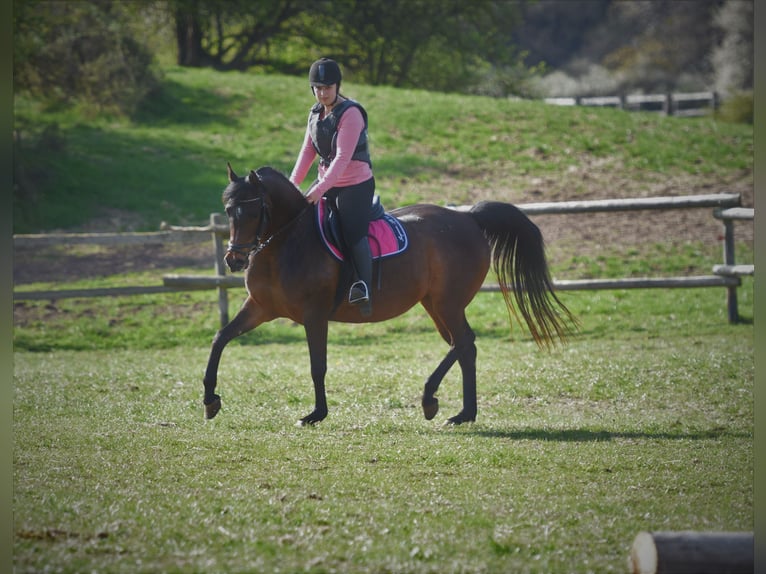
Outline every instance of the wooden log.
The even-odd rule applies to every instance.
[[[548,98],[544,98],[545,103],[554,105],[567,106],[573,106],[577,105],[577,99],[573,97],[550,97]]]
[[[516,205],[519,209],[528,215],[562,214],[608,212],[643,210],[657,210],[699,208],[723,208],[740,206],[741,198],[740,194],[732,193],[679,196],[672,196],[602,200],[582,200],[542,203],[530,203]]]
[[[83,298],[113,296],[128,296],[150,294],[163,294],[181,291],[204,290],[220,288],[224,289],[235,288],[244,288],[244,276],[240,275],[218,276],[189,276],[171,274],[163,276],[163,286],[136,286],[93,288],[29,291],[13,291],[13,301],[32,300],[57,300],[71,298]]]
[[[677,532],[640,532],[636,537],[631,548],[629,560],[630,573],[637,574],[752,574],[754,570],[754,536],[752,532],[706,532],[681,531]]]
[[[112,296],[126,296],[163,293],[169,293],[179,290],[174,288],[165,286],[128,286],[124,287],[89,288],[77,289],[54,290],[36,291],[13,291],[13,301],[30,300],[58,300],[68,298],[82,298]]]
[[[718,219],[731,220],[754,220],[754,208],[738,207],[732,207],[734,208],[720,209],[716,209],[714,212],[714,217]]]
[[[733,265],[713,265],[713,273],[716,275],[733,277],[746,276],[754,276],[754,264],[737,264]]]
[[[177,226],[168,224],[165,222],[161,222],[161,230],[200,233],[214,233],[218,235],[228,236],[230,231],[225,214],[214,213],[210,214],[211,223],[206,226]]]
[[[49,246],[65,246],[79,244],[116,246],[123,245],[179,243],[186,243],[210,239],[210,232],[196,230],[190,231],[168,230],[169,231],[151,232],[97,233],[64,233],[13,235],[13,242],[14,248],[35,248]]]
[[[557,291],[578,290],[602,290],[627,289],[666,288],[736,287],[741,283],[738,278],[713,275],[703,276],[665,277],[649,277],[606,279],[560,280],[553,280],[554,287]]]
[[[699,208],[715,208],[722,209],[740,206],[741,200],[741,195],[737,193],[712,194],[615,199],[595,200],[582,200],[517,204],[519,209],[529,216],[542,215],[629,211],[640,210],[657,210]],[[468,211],[474,206],[470,205],[453,206],[449,207],[458,211]]]
[[[222,239],[222,235],[214,232],[212,235],[215,256],[214,269],[217,276],[226,276],[225,251]],[[227,288],[222,286],[218,286],[219,321],[222,328],[229,322],[229,309]],[[227,221],[227,217],[222,214],[214,213],[210,215],[210,227],[224,226]]]
[[[735,287],[741,284],[740,279],[732,276],[714,275],[699,276],[652,278],[648,277],[638,278],[598,279],[566,280],[552,280],[555,291],[596,290],[640,289],[653,288],[691,288],[714,287]],[[481,287],[481,292],[498,292],[501,288],[496,284],[486,284]]]
[[[189,275],[167,274],[163,276],[163,286],[186,290],[201,290],[219,288],[244,288],[245,284],[244,275],[228,275],[224,276],[214,275]]]
[[[595,96],[591,97],[582,97],[579,101],[579,105],[585,106],[608,107],[613,107],[620,108],[622,103],[620,96]]]
[[[697,92],[695,93],[676,93],[670,95],[673,115],[683,117],[701,116],[706,114],[717,107],[715,92]]]

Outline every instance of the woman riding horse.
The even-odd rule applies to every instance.
[[[360,305],[363,315],[369,316],[371,312],[372,261],[367,235],[371,206],[375,188],[367,137],[367,113],[360,104],[340,94],[341,71],[336,61],[323,57],[312,64],[309,74],[309,82],[317,102],[311,109],[303,144],[290,178],[297,187],[301,184],[316,156],[320,156],[317,179],[310,187],[306,195],[308,202],[314,204],[324,199],[333,203],[338,212],[344,241],[348,247],[356,277],[349,291],[349,303]]]
[[[305,326],[315,395],[315,409],[301,420],[302,424],[315,424],[328,416],[325,386],[329,321],[349,322],[382,321],[401,315],[420,301],[450,350],[425,383],[421,402],[425,417],[430,420],[438,413],[437,389],[453,363],[459,363],[463,379],[463,409],[447,421],[453,425],[476,420],[476,338],[466,318],[465,309],[478,292],[490,267],[494,267],[510,318],[518,312],[539,346],[548,346],[558,338],[565,338],[577,321],[553,291],[539,228],[516,206],[499,202],[482,202],[465,212],[432,205],[414,205],[391,211],[409,235],[409,247],[404,253],[381,260],[372,277],[380,286],[371,316],[365,317],[344,297],[341,263],[330,254],[321,240],[310,215],[313,209],[299,189],[278,171],[265,167],[239,178],[228,166],[229,183],[222,196],[230,227],[230,242],[225,258],[231,271],[246,269],[245,285],[248,293],[237,315],[214,336],[204,379],[204,399],[206,418],[214,418],[221,408],[221,397],[215,392],[221,353],[230,340],[276,318],[285,317]]]

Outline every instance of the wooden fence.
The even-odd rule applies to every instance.
[[[738,321],[737,292],[742,276],[754,274],[754,265],[737,265],[735,257],[734,221],[754,221],[754,208],[742,208],[740,194],[717,194],[609,200],[570,201],[560,202],[519,204],[519,208],[530,216],[538,215],[701,208],[714,208],[713,216],[722,221],[724,229],[723,263],[714,266],[710,275],[675,277],[654,277],[609,279],[553,280],[556,290],[595,290],[602,289],[724,287],[727,291],[728,320],[733,323]],[[227,275],[224,259],[224,241],[228,239],[229,227],[223,214],[211,214],[209,225],[202,227],[166,226],[161,232],[131,233],[14,235],[14,247],[35,247],[55,245],[91,244],[108,245],[155,244],[212,240],[214,257],[214,275],[187,275],[167,274],[162,277],[162,285],[38,291],[14,290],[14,300],[51,300],[76,297],[115,296],[211,289],[217,289],[221,325],[228,323],[228,288],[244,288],[243,275]],[[481,291],[498,291],[498,285],[485,285]],[[472,206],[460,206],[453,209],[465,211]]]
[[[719,95],[715,92],[697,92],[694,93],[640,94],[615,96],[575,97],[556,97],[543,99],[547,103],[557,105],[573,106],[578,105],[583,106],[610,107],[622,109],[629,111],[644,111],[655,112],[682,117],[701,116],[711,111],[715,111],[719,106]]]

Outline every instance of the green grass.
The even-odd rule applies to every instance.
[[[166,68],[161,91],[132,118],[92,117],[75,110],[48,110],[19,95],[14,100],[14,119],[22,141],[16,152],[29,193],[14,201],[14,232],[23,233],[80,226],[111,208],[132,214],[131,227],[155,231],[162,220],[177,224],[205,224],[210,213],[220,211],[220,193],[225,184],[227,160],[240,172],[268,164],[289,173],[301,142],[312,97],[303,78],[171,68]],[[536,178],[545,177],[548,186],[579,194],[583,183],[568,170],[599,163],[616,178],[627,180],[663,180],[669,177],[723,177],[753,169],[753,126],[717,122],[711,118],[689,119],[605,109],[555,107],[536,101],[507,100],[348,84],[343,91],[364,103],[370,114],[370,133],[377,184],[385,205],[390,208],[415,202],[459,203],[472,200],[476,194],[512,202]]]
[[[579,335],[550,353],[539,351],[518,324],[510,331],[499,293],[479,294],[467,311],[478,335],[479,420],[474,424],[450,430],[440,424],[461,407],[459,369],[449,373],[439,393],[442,411],[433,422],[423,420],[418,401],[424,380],[447,350],[424,311],[418,308],[393,321],[371,325],[331,325],[328,361],[329,418],[316,428],[300,429],[292,423],[312,409],[313,396],[303,329],[286,321],[275,321],[232,342],[224,353],[219,382],[225,409],[212,421],[202,421],[201,380],[217,315],[211,292],[149,297],[59,301],[53,317],[15,329],[17,348],[14,359],[14,558],[16,571],[192,572],[201,571],[252,572],[623,572],[629,546],[639,530],[753,530],[753,281],[747,279],[738,293],[744,324],[728,325],[722,289],[565,292],[561,296],[583,323]],[[45,315],[48,303],[29,303]]]
[[[208,346],[16,352],[14,393],[15,571],[195,572],[200,571],[253,572],[624,572],[628,548],[639,530],[753,530],[753,325],[727,325],[721,290],[562,293],[583,322],[582,334],[550,353],[540,352],[518,327],[510,338],[499,294],[480,294],[468,310],[478,333],[479,420],[454,430],[439,425],[460,409],[459,371],[449,373],[439,393],[443,411],[431,423],[422,418],[418,401],[424,379],[446,351],[423,312],[414,310],[400,319],[376,325],[332,325],[328,362],[329,418],[316,428],[300,429],[292,424],[312,408],[313,395],[302,328],[278,322],[226,349],[218,383],[225,407],[214,421],[202,421],[201,382]],[[745,316],[751,313],[752,285],[745,287],[741,301]],[[162,321],[154,327],[167,335],[173,329]]]

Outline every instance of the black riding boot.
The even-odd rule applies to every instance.
[[[351,247],[351,256],[357,276],[356,280],[352,285],[349,292],[349,302],[358,305],[363,316],[369,316],[371,312],[372,258],[367,237],[364,237]]]

